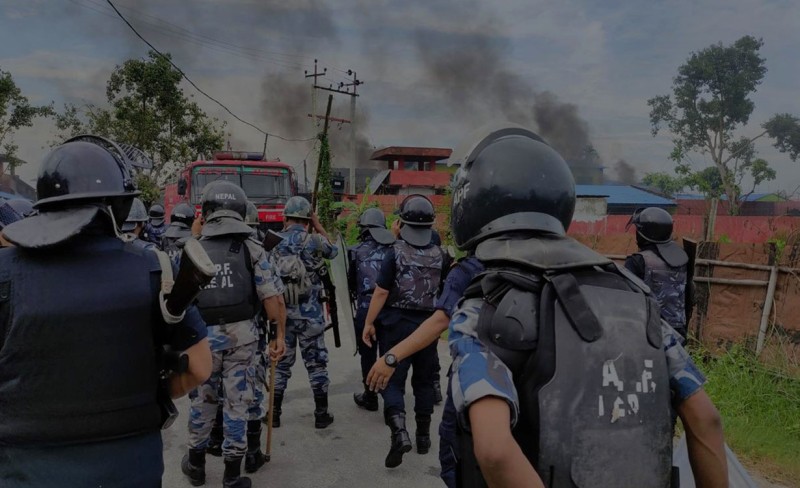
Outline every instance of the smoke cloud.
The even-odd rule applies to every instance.
[[[636,175],[636,168],[635,168],[623,159],[619,159],[614,166],[614,171],[616,175],[616,179],[621,183],[628,185],[633,185],[639,182]]]
[[[208,38],[225,39],[236,45],[236,56],[249,57],[265,67],[260,93],[214,93],[224,100],[247,97],[260,109],[257,122],[269,130],[291,138],[306,138],[315,132],[313,121],[307,115],[312,112],[310,79],[303,79],[302,70],[311,68],[310,60],[322,50],[349,52],[339,32],[343,21],[348,31],[360,36],[361,50],[352,67],[364,64],[374,72],[390,67],[399,45],[411,51],[416,86],[426,91],[462,124],[478,127],[488,121],[501,118],[536,129],[569,163],[579,183],[599,183],[602,179],[602,162],[592,143],[589,124],[583,119],[577,106],[561,99],[553,92],[535,85],[535,79],[521,74],[514,61],[505,23],[479,0],[435,0],[401,3],[421,18],[446,19],[450,28],[441,29],[442,21],[418,22],[415,28],[400,27],[388,8],[383,11],[365,0],[351,0],[351,24],[339,14],[346,8],[327,0],[265,0],[231,3],[223,19],[213,18],[221,10],[198,8],[196,3],[174,0],[139,0],[119,8],[143,34],[174,57],[188,72],[202,70],[207,52],[226,53],[233,49]],[[358,167],[376,166],[368,160],[375,147],[369,136],[370,121],[369,96],[359,97],[355,139],[351,137],[350,127],[333,125],[329,136],[336,167],[347,167],[353,157]],[[142,54],[142,44],[131,34],[119,35],[119,21],[97,22],[97,15],[73,3],[63,2],[68,15],[82,15],[84,21],[91,20],[97,38],[124,38],[133,53]],[[349,119],[349,96],[335,94],[334,117]],[[318,92],[316,112],[324,115],[325,92]],[[295,146],[276,142],[270,156]],[[209,33],[208,26],[219,26],[222,34]],[[328,72],[328,77],[339,81],[345,75]],[[397,7],[385,0],[378,6]],[[385,19],[393,19],[387,23],[395,28],[383,28]],[[275,39],[274,45],[264,39]],[[322,58],[319,67],[327,65]],[[331,80],[320,80],[326,86]],[[236,124],[226,128],[232,132]],[[270,138],[268,150],[274,146]]]
[[[561,101],[553,92],[536,90],[533,83],[516,72],[508,61],[509,44],[502,37],[503,26],[499,19],[490,18],[471,27],[466,34],[444,36],[432,30],[418,30],[414,37],[417,54],[427,81],[446,99],[452,111],[461,118],[465,118],[477,127],[487,120],[500,118],[538,129],[539,134],[553,146],[567,161],[579,183],[598,183],[602,181],[601,163],[590,138],[589,124],[580,116],[577,105]]]

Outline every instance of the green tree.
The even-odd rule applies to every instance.
[[[690,154],[699,153],[710,158],[720,177],[722,193],[730,200],[730,214],[738,214],[741,194],[741,182],[745,176],[750,176],[756,185],[775,178],[775,173],[764,159],[756,159],[755,141],[765,136],[772,138],[777,149],[788,154],[793,161],[800,155],[800,120],[789,114],[777,114],[763,124],[761,132],[751,137],[736,137],[736,132],[747,127],[755,103],[749,98],[761,83],[767,71],[764,58],[758,53],[764,41],[746,35],[727,47],[719,43],[692,54],[684,65],[680,66],[673,82],[671,95],[656,96],[648,101],[653,136],[664,127],[673,135],[673,149],[670,156],[678,165],[677,172],[689,177],[696,172],[690,165]]]
[[[54,112],[52,105],[39,106],[31,105],[29,99],[23,95],[21,89],[17,86],[10,73],[0,69],[0,147],[5,155],[11,171],[23,162],[15,157],[18,147],[13,138],[16,131],[23,127],[31,127],[35,118],[51,116]]]
[[[716,167],[708,167],[700,171],[694,172],[684,177],[684,181],[687,187],[700,192],[708,199],[721,197],[724,193],[723,183],[719,171]]]
[[[81,107],[67,105],[62,113],[57,116],[56,125],[64,137],[83,132],[95,133],[139,148],[153,160],[154,167],[141,177],[151,181],[141,180],[143,184],[160,186],[175,177],[180,168],[198,155],[209,154],[223,147],[224,140],[223,123],[207,115],[181,88],[182,75],[170,63],[168,54],[163,56],[151,51],[147,59],[131,59],[116,67],[107,83],[106,92],[108,108],[103,108],[92,105]]]
[[[678,176],[674,176],[664,172],[647,173],[642,180],[642,184],[648,187],[656,189],[663,194],[671,197],[682,190],[687,186],[685,179]]]
[[[331,176],[331,155],[328,137],[326,133],[322,132],[319,136],[320,140],[320,151],[318,173],[319,186],[317,190],[316,199],[316,209],[320,222],[327,231],[333,230],[334,220],[334,200]]]

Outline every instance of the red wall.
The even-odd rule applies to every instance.
[[[724,234],[731,242],[754,243],[765,242],[771,238],[776,237],[786,238],[800,227],[800,217],[769,217],[717,216],[715,227],[715,239],[720,239]],[[621,215],[611,215],[595,222],[572,222],[569,233],[573,235],[609,235],[626,233],[625,227],[630,217]],[[702,238],[704,226],[702,216],[696,215],[675,215],[674,219],[676,237],[683,237]]]
[[[715,233],[715,241],[725,235],[730,242],[743,243],[763,243],[774,237],[785,239],[797,229],[800,229],[800,217],[732,216],[716,216]],[[573,221],[568,234],[588,236],[596,235],[603,236],[633,233],[632,229],[626,232],[625,227],[630,217],[626,215],[610,215],[594,222],[583,222]],[[704,217],[700,215],[674,215],[676,237],[688,237],[698,239],[703,238]],[[378,202],[384,213],[390,213],[397,209],[407,195],[370,195],[368,200]],[[442,206],[446,204],[446,196],[432,194],[429,198],[440,213],[437,223],[441,226],[444,222],[442,213],[449,213],[449,207],[443,212]],[[349,199],[357,202],[361,200]]]

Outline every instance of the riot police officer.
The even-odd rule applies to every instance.
[[[121,226],[121,231],[131,240],[138,239],[142,233],[145,225],[148,220],[148,215],[144,204],[139,198],[134,198],[128,215]]]
[[[220,180],[209,183],[202,193],[202,216],[204,220],[200,242],[217,268],[217,275],[198,297],[198,307],[207,325],[214,366],[210,379],[190,393],[191,407],[189,426],[189,451],[182,461],[182,470],[196,486],[205,483],[205,456],[211,430],[217,409],[220,381],[224,392],[224,441],[222,447],[225,466],[223,485],[227,488],[250,488],[250,478],[241,477],[241,462],[247,450],[246,432],[248,420],[247,411],[253,399],[254,385],[253,363],[258,345],[258,330],[255,318],[262,306],[269,317],[278,323],[277,337],[282,340],[285,333],[285,310],[282,297],[283,285],[271,267],[263,248],[249,238],[253,230],[243,222],[247,202],[245,192],[234,183]],[[276,360],[284,353],[283,341],[279,341],[269,354]]]
[[[260,228],[260,223],[258,209],[254,203],[248,201],[245,219],[245,223],[255,230],[255,234],[254,239],[256,239],[259,243],[263,242],[264,235]]]
[[[285,339],[286,354],[276,366],[273,423],[274,428],[280,426],[284,395],[296,357],[296,351],[299,346],[309,379],[315,403],[314,417],[316,429],[327,428],[335,418],[328,412],[328,389],[330,381],[327,369],[328,353],[324,339],[325,321],[322,300],[323,286],[320,274],[326,265],[323,259],[333,259],[339,251],[330,241],[325,230],[312,210],[310,202],[303,197],[295,196],[287,201],[284,211],[285,227],[281,235],[284,239],[271,251],[271,260],[286,285],[285,298],[288,316]],[[310,225],[317,234],[310,234]]]
[[[687,335],[687,303],[692,301],[692,286],[687,281],[688,274],[687,269],[689,258],[685,251],[672,239],[673,227],[673,219],[668,212],[660,208],[652,207],[637,210],[632,216],[625,230],[632,225],[636,228],[636,238],[639,251],[628,257],[625,262],[625,267],[646,283],[659,304],[662,318],[680,334],[684,342]]]
[[[262,312],[256,316],[259,337],[257,349],[252,364],[254,383],[254,396],[247,413],[247,451],[244,464],[246,473],[254,473],[269,460],[261,450],[261,423],[267,412],[264,403],[267,395],[266,384],[267,379],[266,374],[267,366],[266,348],[268,340],[267,321]],[[223,428],[224,420],[224,392],[221,385],[218,391],[219,401],[217,412],[206,449],[206,453],[217,457],[222,456],[222,445],[224,441],[224,432]],[[248,202],[244,223],[256,231],[259,223],[257,209],[252,202]],[[262,240],[255,232],[250,238],[257,246],[262,246]]]
[[[205,327],[195,307],[190,307],[173,327],[158,313],[161,269],[157,256],[137,242],[124,242],[118,238],[117,223],[124,221],[135,195],[128,159],[115,143],[95,136],[81,136],[81,140],[70,140],[52,150],[44,159],[37,179],[38,214],[5,227],[5,237],[17,247],[0,250],[0,405],[0,484],[5,487],[97,486],[160,487],[163,470],[158,356],[155,345],[168,345],[189,355],[188,371],[168,377],[172,397],[180,397],[210,376],[211,360]]]
[[[377,357],[377,344],[370,347],[361,339],[367,312],[372,295],[376,285],[376,280],[385,255],[396,239],[390,231],[386,229],[386,220],[382,210],[373,207],[365,210],[359,218],[358,222],[360,243],[348,250],[349,269],[349,287],[356,311],[354,322],[358,353],[360,358],[364,392],[354,394],[354,401],[360,407],[370,411],[377,411],[379,407],[377,394],[366,386],[366,380],[370,367],[374,364]]]
[[[510,126],[484,132],[455,157],[461,167],[455,177],[451,218],[454,240],[461,249],[473,251],[487,269],[468,290],[450,325],[449,341],[453,359],[451,387],[460,422],[459,486],[517,487],[522,486],[670,486],[672,434],[671,402],[684,422],[695,479],[701,486],[727,486],[726,458],[719,414],[702,388],[703,377],[680,344],[676,332],[660,318],[658,306],[645,285],[622,268],[565,235],[575,207],[574,181],[566,162],[537,135],[523,128]]]
[[[443,286],[442,291],[435,304],[436,311],[409,336],[386,352],[395,356],[399,362],[431,344],[435,344],[446,330],[459,302],[468,286],[476,276],[484,270],[482,263],[471,253],[455,263],[448,273]],[[439,428],[439,458],[441,469],[440,476],[449,488],[456,488],[456,460],[454,455],[458,450],[456,434],[457,416],[449,385]],[[384,389],[396,369],[387,365],[383,355],[372,366],[368,374],[366,383],[371,392]]]
[[[172,258],[179,254],[186,240],[191,237],[191,228],[195,217],[193,208],[188,203],[180,203],[174,207],[170,215],[170,222],[162,236],[160,245],[162,250]]]
[[[161,243],[162,237],[167,227],[165,221],[165,211],[163,205],[159,204],[153,204],[149,211],[149,222],[145,225],[145,229],[143,235],[143,239],[160,247]]]
[[[390,251],[386,253],[368,311],[362,339],[369,347],[376,336],[383,349],[390,350],[413,332],[434,310],[436,297],[439,291],[444,269],[444,253],[440,247],[432,243],[432,226],[436,218],[433,204],[423,195],[410,195],[401,204],[399,211],[399,237]],[[429,429],[434,403],[433,373],[437,358],[436,343],[430,343],[419,351],[400,361],[390,352],[382,357],[385,364],[396,369],[383,392],[385,421],[391,432],[391,448],[385,460],[385,467],[393,468],[401,465],[403,455],[411,450],[411,442],[406,427],[404,397],[408,369],[413,366],[412,383],[415,399],[416,441],[417,453],[427,453],[431,443]]]

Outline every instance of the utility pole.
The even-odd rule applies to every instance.
[[[318,72],[318,61],[316,58],[314,61],[314,69],[313,73],[309,74],[308,70],[304,70],[304,75],[306,79],[313,78],[312,89],[312,113],[316,114],[316,89],[318,85],[317,80],[320,77],[325,76],[327,72],[327,68],[323,68],[322,72]],[[319,126],[316,120],[311,119],[316,129]]]
[[[312,194],[312,198],[311,205],[313,211],[316,206],[320,182],[320,168],[322,164],[325,151],[324,150],[324,144],[321,145],[320,151],[315,179],[314,190]],[[327,104],[326,115],[324,121],[323,130],[320,139],[322,142],[327,136],[328,128],[333,96],[332,94],[329,94]],[[328,185],[330,182],[326,182]]]
[[[348,94],[351,86],[352,87],[351,102],[350,126],[351,130],[350,139],[351,153],[352,151],[351,159],[349,181],[351,194],[356,194],[355,173],[356,159],[357,155],[356,142],[356,97],[358,97],[357,89],[359,85],[363,84],[363,81],[359,80],[355,71],[349,70],[348,69],[347,74],[352,76],[352,81],[348,83],[340,83],[340,88],[345,87]]]
[[[318,79],[326,74],[327,69],[323,68],[323,72],[319,72],[317,66],[317,61],[315,58],[314,72],[309,74],[307,70],[305,72],[305,78],[313,78],[312,91],[320,90],[347,95],[351,97],[350,112],[350,144],[351,152],[349,170],[349,191],[352,195],[356,193],[355,170],[357,162],[356,137],[357,131],[355,121],[356,107],[357,87],[365,83],[358,79],[355,71],[347,69],[346,75],[352,76],[352,80],[346,83],[341,81],[338,85],[338,88],[334,88],[332,84],[326,87],[318,84]],[[316,115],[315,104],[316,96],[312,93],[312,119],[318,119],[322,117]],[[348,123],[344,118],[336,120],[341,123]]]
[[[306,159],[303,160],[304,180],[304,193],[307,193],[308,189],[308,183],[307,164]]]

